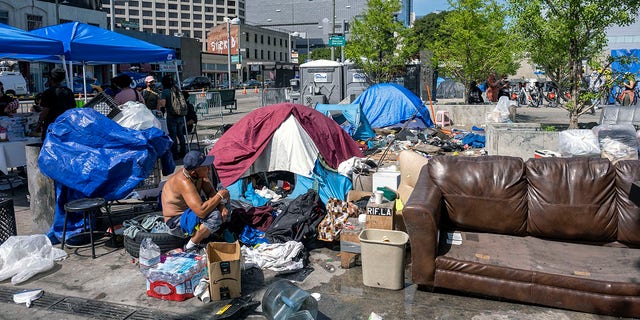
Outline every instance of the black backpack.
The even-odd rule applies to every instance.
[[[317,229],[319,224],[326,214],[326,210],[317,192],[310,188],[307,193],[299,196],[290,203],[274,220],[269,228],[266,232],[266,236],[270,243],[283,243],[289,241],[296,241],[301,242],[306,245],[317,238],[318,233]]]

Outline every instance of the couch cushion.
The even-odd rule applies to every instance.
[[[526,174],[529,185],[529,199],[528,206],[529,212],[527,225],[529,234],[547,238],[602,242],[615,241],[618,224],[615,203],[615,169],[609,160],[601,158],[577,158],[549,158],[529,159],[526,163]]]
[[[629,198],[632,183],[636,181],[640,181],[640,161],[636,160],[623,160],[616,163],[616,202],[618,210],[618,225],[617,240],[628,245],[640,246],[640,208],[633,203]]]
[[[432,180],[441,190],[449,220],[461,227],[480,231],[523,235],[526,230],[527,200],[527,185],[524,176],[524,164],[521,158],[517,157],[496,156],[478,157],[445,157],[433,157],[427,165]]]
[[[535,283],[548,286],[605,294],[639,296],[640,292],[640,271],[637,267],[637,257],[640,257],[640,249],[609,247],[547,240],[528,236],[524,237],[459,231],[463,240],[461,245],[446,244],[447,232],[441,236],[440,255],[436,260],[437,269],[449,270],[497,279]]]

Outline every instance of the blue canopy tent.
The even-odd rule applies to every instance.
[[[17,54],[38,54],[55,55],[60,56],[64,54],[64,48],[62,42],[58,40],[45,38],[17,28],[4,24],[0,23],[0,41],[4,44],[0,48],[0,58],[12,58]]]
[[[375,133],[371,127],[366,117],[363,115],[361,107],[359,104],[316,104],[315,109],[321,113],[331,118],[335,121],[355,140],[366,140],[375,137]]]
[[[613,73],[621,76],[626,73],[630,73],[635,75],[636,81],[640,76],[640,49],[615,49],[611,51],[611,56],[615,58],[616,57],[635,57],[636,60],[629,63],[621,63],[617,61],[611,64],[611,69]],[[617,95],[616,90],[622,91],[624,89],[620,87],[614,87],[609,95],[609,103],[613,104]]]
[[[429,127],[433,126],[429,111],[420,98],[407,89],[397,84],[387,83],[372,85],[367,90],[357,97],[353,103],[361,106],[365,116],[370,124],[372,128],[380,128],[399,124],[414,117],[423,120],[425,124]]]
[[[30,33],[37,36],[60,41],[64,44],[64,52],[68,61],[82,63],[84,72],[85,65],[112,64],[118,63],[175,61],[176,57],[175,50],[162,47],[137,39],[98,27],[78,22],[69,22],[61,24],[42,28],[31,31]],[[54,62],[60,62],[59,56],[23,56],[22,59],[27,59]],[[66,83],[71,83],[69,78]],[[84,85],[86,91],[86,79]],[[71,72],[67,72],[68,77]],[[178,86],[180,81],[178,77]]]

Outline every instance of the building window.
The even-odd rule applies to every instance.
[[[145,26],[149,26],[153,25],[153,20],[151,19],[143,19],[143,25]]]
[[[254,34],[254,42],[257,43],[258,43],[258,34]]]
[[[281,51],[279,54],[280,59],[278,60],[283,61],[283,54]]]
[[[198,38],[196,39],[202,38],[202,31],[194,31],[194,38]]]
[[[280,47],[282,47],[283,40],[282,39],[282,38],[279,39]]]
[[[254,49],[254,58],[257,59],[258,59],[258,50],[256,49]]]
[[[268,45],[271,45],[271,38],[269,35],[267,38],[268,41],[267,42]]]
[[[205,0],[205,2],[203,3],[208,4],[213,4],[213,0]]]
[[[217,16],[216,21],[220,23],[224,22],[224,17],[222,16]]]
[[[32,30],[40,28],[43,26],[42,21],[42,16],[34,15],[27,14],[26,18],[27,22],[27,30]]]
[[[202,23],[200,22],[194,22],[193,25],[194,28],[202,28]]]
[[[216,5],[219,6],[224,6],[225,4],[225,0],[216,0]]]
[[[168,9],[173,10],[177,10],[177,4],[168,4]]]
[[[157,29],[156,32],[158,34],[164,34],[162,35],[166,34],[164,29]]]
[[[152,2],[144,1],[142,3],[142,7],[145,8],[151,8],[153,7],[153,3]]]
[[[220,14],[224,14],[225,12],[224,8],[219,7],[217,8],[216,9],[216,13]]]
[[[214,27],[214,23],[210,23],[208,22],[206,23],[205,24],[205,28],[209,29]]]
[[[180,6],[180,9],[184,11],[188,11],[190,10],[190,6],[188,5],[187,5],[184,4]]]
[[[172,27],[177,27],[178,25],[178,21],[169,21],[169,26]]]
[[[163,3],[158,2],[155,4],[155,8],[158,9],[163,9],[165,8],[165,4]]]
[[[178,16],[179,15],[175,12],[169,12],[169,18],[177,18]]]
[[[151,28],[143,28],[143,30],[144,32],[153,33],[153,29]]]
[[[139,14],[139,10],[134,9],[130,9],[129,11],[129,15],[132,16],[138,16]]]
[[[153,16],[153,12],[151,11],[143,10],[142,14],[143,14],[144,17],[151,17]]]
[[[264,52],[262,49],[260,52],[260,59],[264,60]]]
[[[205,12],[214,12],[213,7],[205,7]]]
[[[202,15],[200,14],[194,14],[193,17],[194,20],[202,20]]]
[[[140,5],[138,1],[127,1],[130,7],[138,7]]]
[[[232,8],[228,8],[227,12],[228,12],[229,15],[234,15],[236,14],[236,10]]]
[[[260,38],[260,43],[263,44],[264,44],[264,35],[261,35]]]
[[[271,51],[267,51],[268,56],[267,54],[268,57],[267,60],[271,60]]]
[[[115,9],[115,14],[118,15],[125,15],[126,12],[125,9]]]
[[[190,14],[188,13],[181,13],[181,15],[180,15],[182,19],[190,19]]]
[[[205,20],[209,21],[213,21],[214,20],[214,16],[212,15],[205,15]]]
[[[191,24],[190,25],[190,21],[182,21],[181,23],[181,27],[185,28],[189,28]]]
[[[157,20],[156,23],[157,26],[164,26],[166,25],[166,21],[164,20]]]
[[[4,10],[0,10],[0,21],[1,23],[8,24],[9,22],[9,12]]]
[[[227,5],[230,7],[235,7],[236,5],[235,1],[228,1]]]
[[[198,12],[202,11],[202,6],[196,5],[198,6],[193,6],[193,11],[198,11]],[[195,1],[194,2],[195,4]]]
[[[160,11],[156,11],[156,17],[160,17],[159,18],[165,17],[165,12]]]
[[[250,38],[249,33],[245,33],[245,41],[248,42],[249,42]]]

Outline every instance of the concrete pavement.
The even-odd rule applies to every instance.
[[[97,246],[97,259],[90,259],[89,249],[67,250],[69,257],[65,260],[56,263],[53,269],[35,276],[21,285],[14,286],[8,281],[0,282],[0,319],[209,319],[224,302],[214,302],[205,304],[194,298],[182,302],[166,301],[148,297],[145,292],[145,280],[138,270],[134,259],[122,248],[112,248]],[[411,267],[409,258],[405,273],[405,289],[396,291],[367,287],[362,284],[362,268],[358,266],[348,269],[340,269],[339,245],[328,245],[311,251],[309,266],[314,270],[305,276],[299,275],[297,285],[308,291],[320,293],[319,310],[319,319],[367,319],[373,311],[384,319],[531,319],[567,320],[615,319],[596,315],[468,296],[464,294],[448,292],[427,292],[417,290],[417,286],[411,283],[410,274]],[[281,277],[268,270],[249,269],[242,272],[242,294],[253,294],[255,300],[260,301],[267,286]],[[33,234],[31,214],[27,200],[27,186],[15,188],[13,199],[19,235]],[[224,116],[224,123],[233,123],[252,110],[260,106],[257,95],[238,95],[239,109]],[[30,308],[12,303],[12,294],[20,290],[43,288],[46,294]],[[527,110],[517,110],[531,118],[548,119],[561,119],[561,110]],[[215,119],[199,122],[201,140],[211,138],[222,123]],[[335,272],[330,272],[320,266],[327,263],[335,266]],[[248,319],[264,319],[259,309]]]

